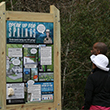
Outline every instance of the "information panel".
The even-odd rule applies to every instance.
[[[29,103],[38,102],[53,102],[54,100],[54,71],[53,50],[53,46],[54,42],[53,35],[53,23],[45,22],[36,22],[18,21],[7,21],[6,26],[7,26],[6,35],[7,33],[6,42],[7,40],[6,49],[6,105],[13,104]]]

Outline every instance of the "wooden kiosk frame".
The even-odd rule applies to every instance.
[[[61,59],[60,60],[61,54],[60,52],[61,50],[60,30],[60,15],[59,11],[55,6],[51,5],[50,8],[50,13],[42,13],[26,12],[10,11],[6,11],[5,8],[5,2],[1,2],[0,5],[0,109],[3,110],[61,110],[61,63],[60,65]],[[50,103],[38,103],[22,104],[6,105],[6,22],[7,20],[22,21],[27,21],[44,22],[53,22],[54,24],[54,102]]]

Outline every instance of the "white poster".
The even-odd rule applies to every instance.
[[[27,101],[41,101],[41,85],[39,84],[37,85],[28,85],[28,96]]]
[[[24,83],[10,83],[12,84],[7,84],[6,88],[7,92],[6,99],[23,99],[24,97]]]
[[[22,48],[8,48],[8,56],[11,57],[22,57]]]
[[[41,65],[52,65],[52,47],[50,46],[46,47],[41,47]]]

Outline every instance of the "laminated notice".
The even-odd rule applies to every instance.
[[[52,65],[52,47],[48,46],[49,47],[41,47],[41,65]]]

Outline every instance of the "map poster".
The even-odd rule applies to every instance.
[[[23,58],[22,60],[22,45],[20,44],[7,44],[7,48],[6,61],[6,78],[7,82],[22,82],[22,77],[23,77],[22,73],[23,69],[22,71],[22,64],[23,66],[22,62]]]

